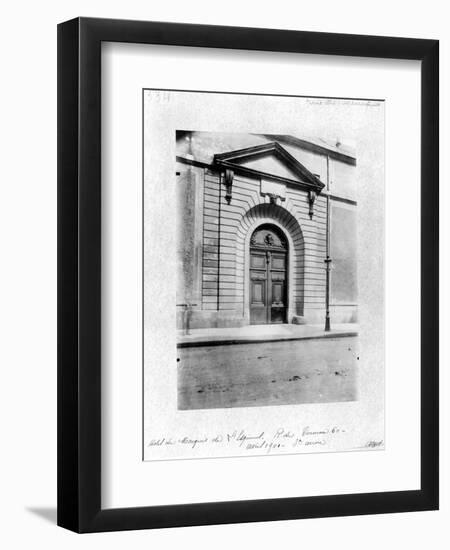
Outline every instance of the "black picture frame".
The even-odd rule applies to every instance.
[[[438,429],[438,260],[439,192],[438,188],[439,134],[438,89],[439,42],[435,40],[352,35],[154,22],[77,18],[58,25],[58,525],[77,532],[89,532],[245,522],[431,510],[438,509]],[[101,45],[103,41],[334,55],[417,60],[421,61],[421,484],[420,490],[162,506],[101,510],[101,151]]]

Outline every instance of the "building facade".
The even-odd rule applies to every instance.
[[[232,134],[178,131],[176,138],[177,255],[177,327],[181,329],[219,327],[282,323],[317,324],[325,321],[328,288],[331,323],[357,322],[357,275],[356,246],[357,230],[356,159],[354,153],[343,144],[285,135]],[[331,267],[329,281],[327,285],[327,265]],[[327,263],[327,253],[332,261]]]

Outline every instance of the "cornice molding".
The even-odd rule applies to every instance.
[[[302,188],[308,191],[312,190],[319,194],[326,185],[277,142],[270,142],[265,144],[247,148],[214,155],[213,165],[223,168],[230,169],[237,173],[284,183]],[[292,171],[299,179],[294,179],[261,171],[241,164],[247,160],[252,160],[273,155]]]

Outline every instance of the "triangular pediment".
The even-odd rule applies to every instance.
[[[318,177],[313,174],[302,164],[277,142],[268,142],[270,143],[244,149],[214,155],[214,162],[219,165],[248,175],[252,175],[298,185],[304,187],[320,192],[325,187]]]

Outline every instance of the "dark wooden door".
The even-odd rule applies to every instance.
[[[288,253],[286,240],[280,231],[273,226],[264,225],[257,229],[252,236],[250,251],[250,324],[260,324],[285,323],[287,318],[287,265]]]

